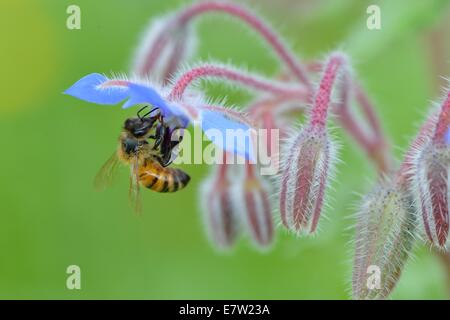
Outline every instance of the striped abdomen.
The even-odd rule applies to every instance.
[[[145,160],[144,165],[139,167],[139,180],[142,185],[148,188],[157,192],[175,192],[183,188],[187,185],[190,180],[190,176],[183,171],[179,169],[172,168],[166,167],[162,167],[158,162],[150,158]]]

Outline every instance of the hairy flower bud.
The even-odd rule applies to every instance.
[[[412,180],[412,192],[415,197],[417,209],[420,213],[423,219],[423,225],[425,233],[430,242],[439,247],[444,247],[448,244],[449,226],[449,204],[448,200],[449,194],[450,147],[446,144],[434,144],[431,139],[418,153],[414,162]]]
[[[333,166],[335,157],[335,149],[334,145],[324,130],[318,130],[314,128],[307,128],[302,130],[298,136],[289,143],[287,143],[287,156],[284,160],[284,165],[281,177],[280,200],[280,211],[282,223],[289,229],[296,232],[306,231],[311,233],[315,231],[317,226],[324,200],[325,192],[330,175],[330,170]]]
[[[331,54],[325,64],[321,80],[317,89],[307,125],[287,146],[286,157],[281,179],[280,196],[280,211],[282,223],[289,229],[298,232],[304,231],[313,233],[316,229],[324,202],[325,192],[330,176],[330,172],[333,168],[335,156],[335,147],[328,135],[327,123],[332,92],[338,75],[346,71],[347,59],[342,53],[336,52]]]
[[[410,197],[403,187],[399,187],[389,182],[383,182],[365,197],[360,206],[357,218],[353,276],[352,282],[353,294],[354,299],[383,299],[387,297],[395,286],[400,276],[405,263],[408,258],[414,242],[414,233],[416,220]]]
[[[238,223],[236,214],[233,210],[232,199],[232,194],[229,182],[227,176],[229,164],[220,164],[210,177],[203,182],[200,194],[201,198],[200,202],[203,206],[203,216],[205,225],[211,240],[218,248],[225,249],[230,247],[235,243],[238,233]]]
[[[450,159],[450,92],[449,92],[441,107],[439,115],[436,120],[432,114],[427,122],[431,125],[432,129],[427,131],[421,144],[417,145],[412,154],[410,177],[411,182],[410,191],[416,203],[416,208],[422,218],[424,232],[431,243],[439,247],[444,248],[448,245],[449,225],[449,181]]]
[[[274,228],[271,205],[269,200],[270,190],[269,186],[258,173],[254,171],[256,166],[252,165],[246,164],[246,173],[241,181],[236,181],[234,188],[234,198],[235,210],[241,217],[245,224],[254,243],[260,247],[268,247],[272,243],[274,236]]]

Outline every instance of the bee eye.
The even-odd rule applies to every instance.
[[[124,124],[124,128],[129,130],[129,128],[130,130],[132,126],[132,122],[131,119],[127,119]]]

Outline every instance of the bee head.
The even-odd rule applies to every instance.
[[[155,123],[155,119],[151,118],[130,118],[125,121],[124,125],[124,129],[130,133],[135,137],[137,138],[145,136],[151,129]]]

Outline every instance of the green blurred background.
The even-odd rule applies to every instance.
[[[185,191],[169,195],[144,192],[144,216],[138,217],[129,209],[127,199],[128,178],[125,169],[112,189],[99,193],[93,190],[92,181],[98,169],[113,151],[123,120],[136,111],[90,104],[60,94],[82,76],[92,72],[128,72],[133,51],[142,31],[151,18],[184,5],[184,1],[135,0],[119,1],[95,0],[0,0],[0,7],[0,102],[0,133],[1,139],[0,182],[0,298],[96,298],[266,299],[348,299],[351,267],[352,214],[360,193],[368,191],[375,174],[364,156],[338,129],[337,133],[343,145],[337,181],[318,237],[297,239],[279,228],[276,242],[271,251],[261,254],[244,236],[229,254],[217,253],[206,239],[199,213],[197,187],[208,172],[207,166],[185,166],[193,180]],[[439,98],[444,81],[440,76],[450,76],[450,14],[447,0],[429,0],[364,1],[360,0],[332,1],[267,0],[248,2],[266,16],[291,42],[298,53],[307,58],[322,58],[333,49],[339,48],[351,54],[356,71],[378,106],[384,127],[391,136],[396,155],[400,157],[432,101]],[[268,51],[243,25],[212,15],[199,23],[199,58],[229,61],[269,75],[276,73],[277,64]],[[428,249],[419,245],[392,298],[446,298],[445,273],[437,258]],[[366,9],[369,4],[379,4],[382,11],[382,30],[369,32],[366,27]],[[82,275],[82,290],[66,289],[66,267],[71,264],[80,265]],[[231,103],[243,104],[250,98],[245,94],[214,85],[209,92],[216,96],[228,96]],[[81,7],[81,30],[68,30],[66,9],[71,3]]]

